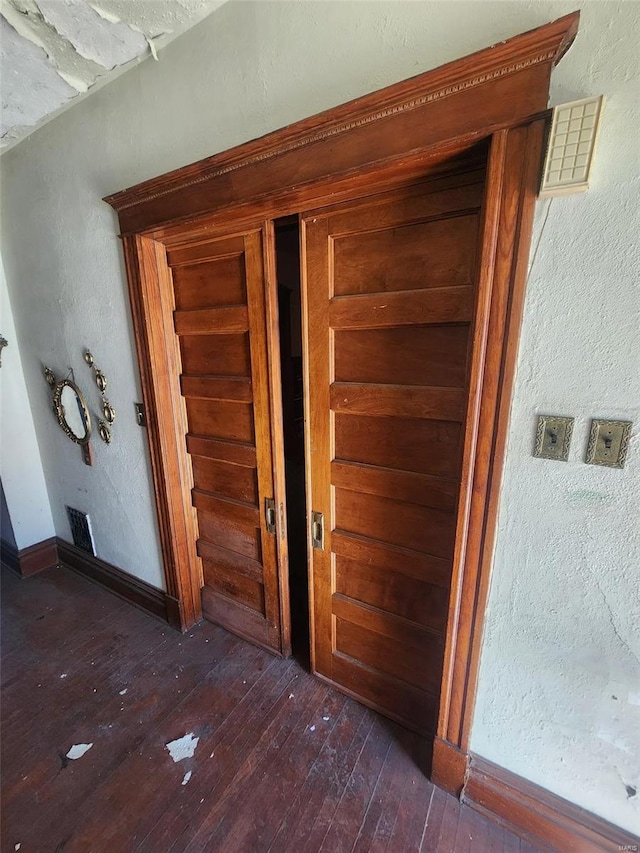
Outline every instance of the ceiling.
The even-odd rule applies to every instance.
[[[0,148],[5,151],[96,86],[100,86],[117,76],[133,64],[151,56],[157,59],[157,50],[220,6],[225,0],[0,0],[0,77],[1,81]]]

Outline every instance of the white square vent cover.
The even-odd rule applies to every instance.
[[[580,100],[557,106],[553,111],[553,118],[540,193],[540,197],[569,194],[587,190],[604,97],[600,96]]]

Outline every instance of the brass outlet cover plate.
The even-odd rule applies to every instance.
[[[631,431],[632,422],[592,419],[591,428],[585,463],[616,468],[623,468],[625,463]]]
[[[538,419],[534,452],[535,457],[560,461],[568,461],[568,456],[574,424],[574,418],[568,417],[539,415]]]

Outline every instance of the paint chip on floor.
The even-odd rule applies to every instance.
[[[288,698],[291,699],[295,698],[294,697],[294,694],[292,693],[290,693]]]
[[[68,674],[69,673],[62,673],[59,677],[61,678],[59,679],[63,679],[67,678]]]
[[[190,781],[192,775],[192,771],[188,771],[185,775],[183,779],[181,784],[184,786],[185,785]]]
[[[73,760],[81,758],[88,750],[92,748],[93,743],[82,743],[80,744],[74,744],[66,754],[66,758]]]
[[[123,690],[119,691],[119,695],[121,695],[121,696],[126,694],[128,690],[128,688],[124,688]]]
[[[14,847],[15,852],[16,851],[19,851],[21,847],[21,843],[16,843]]]
[[[169,752],[174,762],[178,762],[186,758],[193,757],[194,753],[199,741],[199,737],[194,737],[193,731],[179,738],[166,744],[166,748]]]
[[[328,716],[324,716],[322,717],[323,721],[328,722],[330,719],[330,717]]]
[[[311,725],[309,730],[312,732],[314,732],[316,730],[316,726],[315,725]]]

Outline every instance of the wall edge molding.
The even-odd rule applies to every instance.
[[[640,838],[533,783],[477,755],[470,754],[468,768],[460,800],[478,812],[499,823],[524,839],[558,853],[611,853],[622,850],[639,851]]]

